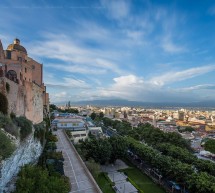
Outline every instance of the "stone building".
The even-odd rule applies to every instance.
[[[46,88],[43,82],[43,65],[34,60],[28,56],[27,51],[20,43],[20,39],[15,39],[13,43],[8,46],[6,50],[4,50],[0,39],[0,91],[7,96],[9,105],[9,113],[13,112],[18,116],[24,116],[35,123],[43,122],[43,116],[49,112],[49,96],[46,92]]]

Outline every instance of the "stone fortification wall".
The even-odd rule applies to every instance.
[[[26,91],[26,112],[25,114],[27,118],[31,120],[35,123],[39,123],[43,121],[43,89],[37,85],[31,82],[25,82],[24,84]]]
[[[8,102],[8,111],[9,113],[13,112],[14,113],[18,116],[22,116],[25,115],[25,91],[23,87],[24,86],[19,85],[16,83],[6,78],[1,78],[0,81],[0,91],[7,96]],[[9,92],[6,91],[6,83],[8,83],[10,87]]]
[[[1,92],[7,96],[8,102],[9,104],[8,113],[14,112],[17,116],[25,116],[34,123],[39,123],[43,121],[43,89],[37,85],[31,82],[24,81],[24,85],[20,85],[6,78],[0,78],[0,92]],[[10,86],[9,93],[6,89],[6,84],[7,82]]]

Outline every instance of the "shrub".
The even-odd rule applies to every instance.
[[[16,137],[18,137],[19,134],[18,129],[16,125],[13,124],[15,123],[10,122],[12,123],[10,123],[6,125],[5,126],[4,128],[6,132],[7,132]]]
[[[51,134],[50,136],[50,133],[47,137],[47,140],[51,142],[57,142],[58,140],[56,136]]]
[[[66,133],[69,138],[73,138],[72,137],[71,131],[67,130],[66,129]]]
[[[58,148],[57,147],[55,143],[56,142],[49,142],[47,143],[45,149],[46,147],[46,150],[50,152],[50,151],[54,151]]]
[[[46,154],[47,158],[48,159],[52,159],[65,161],[64,160],[62,153],[63,152],[50,152]]]
[[[14,124],[10,118],[6,115],[4,115],[0,113],[0,128],[4,128],[5,131],[16,137],[18,137],[18,128]]]
[[[8,112],[8,101],[6,96],[2,93],[0,93],[0,112],[4,113],[2,114],[7,114]]]
[[[45,130],[46,132],[45,122],[40,122],[42,123],[36,124],[34,126],[35,130],[34,135],[34,137],[40,140],[41,144],[43,144],[45,137]]]
[[[4,159],[8,157],[12,154],[15,149],[15,145],[13,144],[12,143],[10,139],[0,130],[0,157],[2,157]]]
[[[9,117],[8,116],[1,113],[0,114],[0,128],[4,128],[5,126],[6,125],[10,123],[11,121]]]
[[[16,114],[12,112],[10,114],[10,118],[13,119],[17,118],[16,117]]]
[[[100,172],[100,165],[97,163],[92,159],[91,159],[87,161],[86,164],[87,167],[95,179],[97,179]]]
[[[49,129],[51,125],[50,124],[50,118],[48,117],[46,117],[44,118],[42,123],[45,124],[46,128]]]
[[[21,140],[25,139],[32,131],[32,122],[26,118],[21,116],[22,117],[17,117],[15,120],[15,121],[20,128],[20,136]]]

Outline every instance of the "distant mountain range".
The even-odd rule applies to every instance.
[[[95,100],[87,101],[71,102],[72,105],[84,105],[103,106],[124,106],[150,108],[150,107],[155,108],[164,108],[166,107],[170,108],[179,107],[188,107],[211,108],[215,108],[215,101],[209,101],[193,102],[185,103],[187,102],[182,103],[172,102],[149,102],[131,101],[119,99],[111,99],[109,100]],[[65,104],[64,102],[63,104]]]

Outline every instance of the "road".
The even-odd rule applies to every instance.
[[[64,169],[65,175],[69,177],[71,185],[71,192],[69,193],[102,193],[98,186],[97,185],[86,167],[83,162],[77,154],[73,145],[70,143],[62,130],[59,130],[53,133],[57,135],[58,141],[56,144],[57,146],[57,151],[62,151],[64,159]]]

